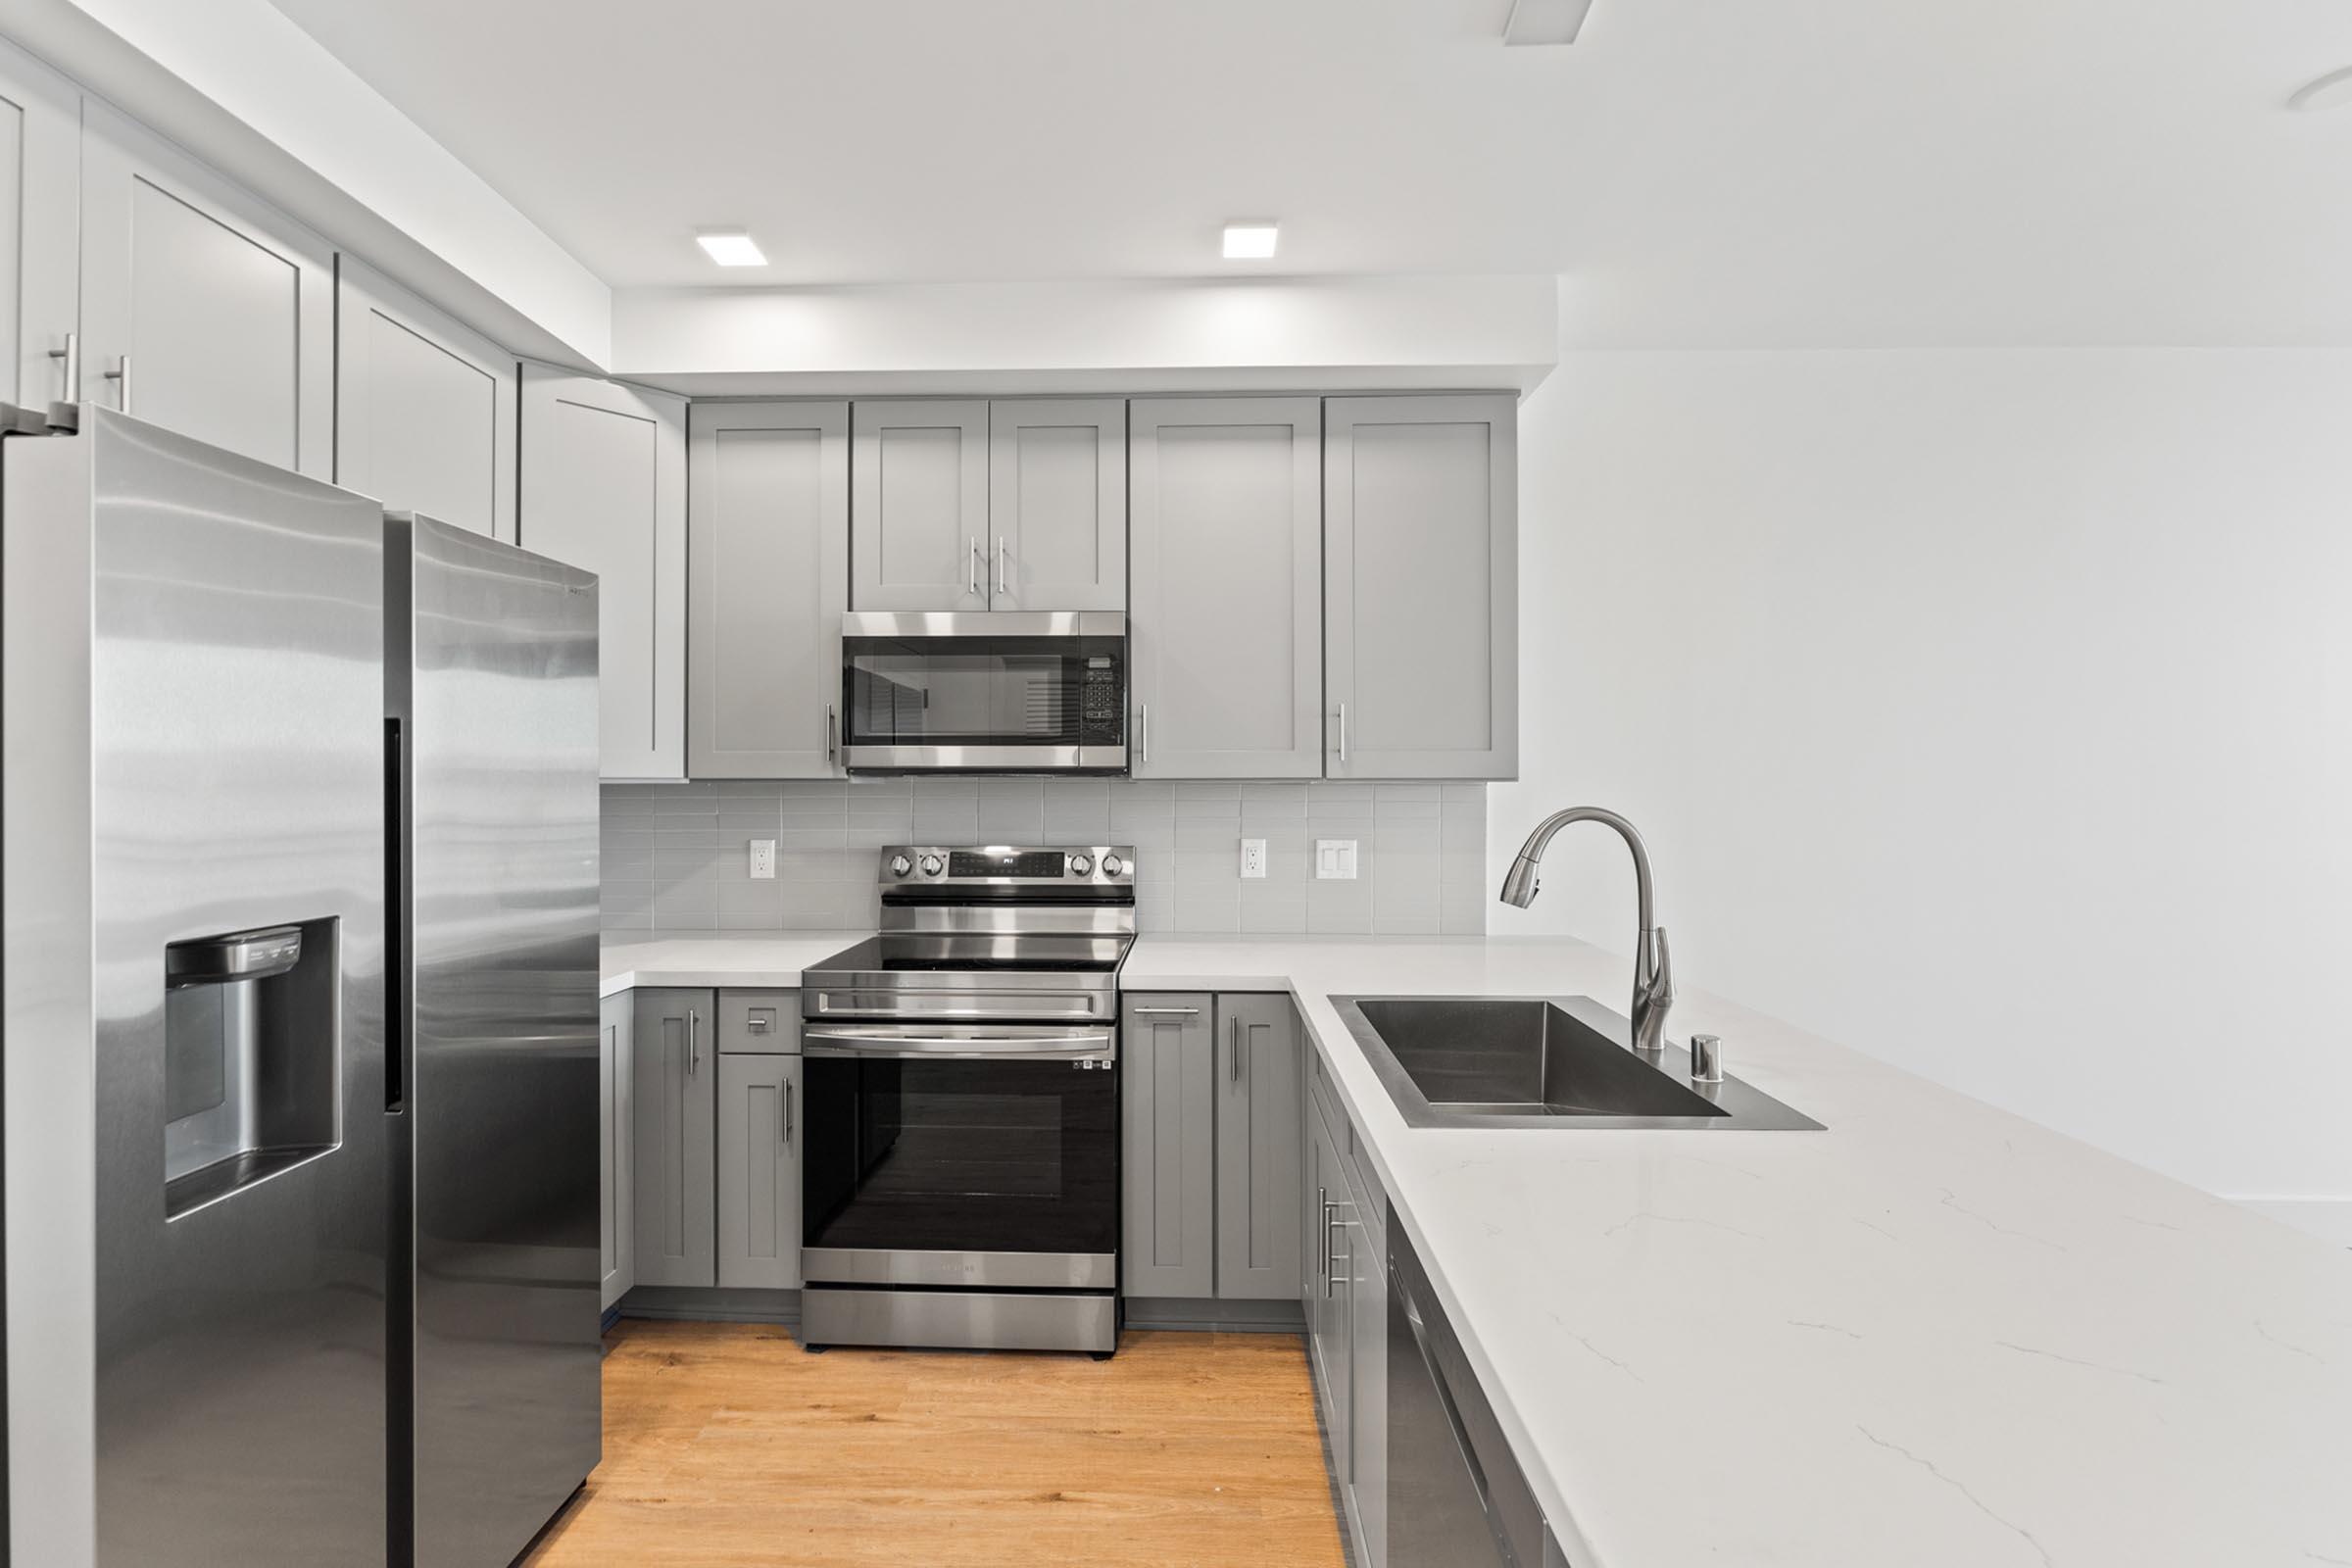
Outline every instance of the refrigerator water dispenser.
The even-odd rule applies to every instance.
[[[165,950],[165,1192],[167,1218],[178,1217],[330,1151],[337,1143],[339,920],[331,918],[178,941]]]

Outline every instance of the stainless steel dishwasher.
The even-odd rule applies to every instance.
[[[1389,1257],[1387,1568],[1568,1568],[1557,1544],[1454,1334],[1441,1310],[1425,1271],[1392,1208],[1387,1229]]]

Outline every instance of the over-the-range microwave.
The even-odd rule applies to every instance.
[[[851,772],[1125,773],[1127,769],[1127,616],[1122,612],[851,612],[843,620],[843,761]]]

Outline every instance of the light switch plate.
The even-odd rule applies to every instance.
[[[1357,840],[1318,839],[1316,843],[1316,878],[1326,880],[1335,879],[1351,880],[1357,877]]]
[[[1262,839],[1243,839],[1241,843],[1241,876],[1245,879],[1263,879],[1266,875],[1266,841]]]
[[[776,841],[767,839],[749,840],[749,876],[753,879],[774,879]]]

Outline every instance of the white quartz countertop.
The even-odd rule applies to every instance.
[[[608,935],[603,944],[601,997],[642,987],[719,987],[799,988],[804,969],[873,936],[871,929],[759,934],[718,934],[632,939]]]
[[[1730,1070],[1828,1125],[1825,1133],[1408,1129],[1327,999],[1334,995],[1590,995],[1623,1011],[1626,961],[1573,941],[1483,939],[1198,939],[1145,936],[1121,974],[1124,990],[1278,990],[1292,993],[1541,1501],[1575,1568],[1689,1568],[1701,1564],[1932,1568],[2352,1565],[2352,1254],[1890,1066],[1686,987],[1669,1031],[1721,1033]],[[793,985],[801,967],[858,935],[608,947],[606,984]]]

